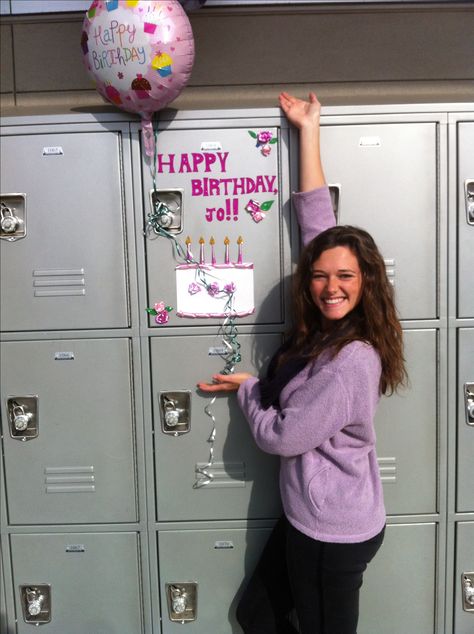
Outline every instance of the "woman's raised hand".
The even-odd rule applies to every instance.
[[[208,392],[233,392],[237,391],[241,383],[254,375],[247,373],[235,373],[233,374],[216,374],[212,376],[213,383],[205,383],[201,382],[196,385],[201,391]]]
[[[287,118],[292,124],[300,130],[307,126],[319,126],[320,114],[321,106],[315,94],[310,92],[308,97],[308,101],[303,100],[293,96],[283,91],[279,96],[279,103]]]

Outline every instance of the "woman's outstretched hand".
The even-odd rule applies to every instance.
[[[234,392],[238,390],[241,383],[254,375],[247,373],[235,373],[233,374],[216,374],[212,376],[213,383],[205,383],[201,382],[196,385],[201,391],[208,392]]]
[[[293,125],[299,129],[309,126],[319,126],[321,106],[315,94],[310,92],[307,101],[297,98],[283,91],[279,96],[279,103],[287,118]]]

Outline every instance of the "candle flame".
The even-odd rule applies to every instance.
[[[211,236],[210,241],[209,240],[210,245],[215,245],[215,240],[213,236]]]
[[[188,247],[191,243],[191,238],[188,236],[187,235],[185,242],[185,243]]]
[[[205,241],[203,237],[201,236],[199,240],[199,244],[202,245],[204,245]]]
[[[237,240],[237,244],[239,245],[243,244],[244,240],[243,240],[242,236],[239,236]]]
[[[225,245],[229,245],[230,243],[230,241],[228,237],[226,236],[224,239],[224,243]]]

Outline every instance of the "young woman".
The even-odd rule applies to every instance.
[[[287,340],[271,361],[266,379],[260,380],[247,373],[213,376],[213,384],[198,384],[201,391],[238,391],[238,400],[256,442],[263,451],[281,456],[280,487],[285,516],[277,525],[238,607],[237,617],[246,634],[296,633],[287,616],[294,606],[301,634],[356,634],[360,591],[364,569],[382,544],[385,527],[385,508],[375,448],[374,415],[381,394],[391,394],[405,379],[401,326],[396,315],[392,288],[386,277],[384,262],[370,234],[352,226],[336,226],[320,157],[320,104],[312,92],[307,102],[282,92],[279,102],[289,121],[300,130],[300,192],[292,195],[304,246],[294,280],[294,324]]]

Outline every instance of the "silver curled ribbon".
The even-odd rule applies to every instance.
[[[188,255],[187,251],[175,236],[163,226],[161,221],[162,217],[172,212],[164,202],[158,200],[156,184],[156,172],[158,145],[157,139],[158,129],[158,122],[154,129],[155,141],[155,150],[152,170],[153,188],[153,210],[148,214],[144,233],[147,237],[152,232],[171,241],[176,257],[187,264],[195,264],[198,278],[208,292],[212,286],[207,277],[213,277],[201,267],[200,263]],[[235,321],[233,308],[234,304],[234,291],[223,289],[217,294],[224,294],[228,296],[223,310],[225,318],[219,329],[218,333],[227,352],[220,355],[226,364],[220,374],[230,374],[234,372],[236,364],[241,361],[241,348],[238,338],[238,332]],[[204,412],[211,418],[213,427],[207,441],[210,445],[208,462],[201,467],[195,466],[195,481],[193,485],[194,489],[201,488],[211,483],[214,477],[211,471],[214,461],[214,452],[217,433],[216,420],[211,408],[215,404],[217,396],[214,396],[204,408]]]

